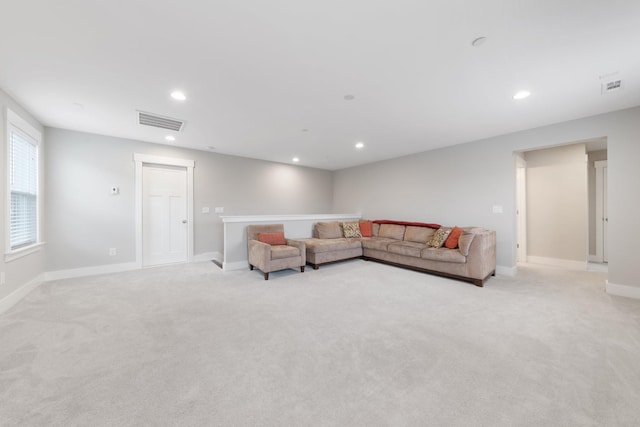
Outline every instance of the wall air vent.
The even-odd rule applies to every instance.
[[[619,90],[622,86],[622,81],[619,79],[615,79],[617,80],[612,80],[607,82],[603,82],[602,85],[602,94],[608,93]]]
[[[151,113],[141,111],[137,111],[138,119],[138,123],[141,125],[149,126],[175,131],[182,131],[185,123],[184,121]]]

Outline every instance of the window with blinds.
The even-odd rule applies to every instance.
[[[10,234],[10,250],[17,250],[38,243],[38,141],[9,123],[9,151],[8,156],[9,168],[10,212],[9,218]]]

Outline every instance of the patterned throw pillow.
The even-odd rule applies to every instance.
[[[452,230],[450,229],[439,228],[441,229],[436,230],[429,241],[427,242],[427,246],[435,248],[439,248],[443,246],[443,245]]]
[[[343,230],[345,239],[346,238],[357,238],[362,237],[361,230],[360,232],[359,222],[345,222],[341,225],[343,225]]]

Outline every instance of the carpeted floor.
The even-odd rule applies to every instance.
[[[517,278],[493,277],[481,288],[460,282],[356,259],[301,273],[291,270],[274,273],[266,283],[259,271],[222,272],[214,263],[198,263],[46,283],[0,318],[0,426],[549,426],[640,426],[640,301],[613,297],[604,292],[605,273],[568,271],[543,267],[520,266]]]

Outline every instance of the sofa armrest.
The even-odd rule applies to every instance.
[[[300,251],[302,259],[301,262],[301,266],[307,265],[306,264],[306,246],[304,241],[297,240],[293,239],[286,239],[287,244],[288,246],[297,247]]]
[[[248,240],[248,260],[250,265],[257,267],[264,272],[270,272],[271,251],[271,247],[269,244],[257,241],[258,240]]]
[[[472,278],[483,279],[496,270],[496,233],[492,230],[481,230],[474,232],[474,237],[471,243],[467,257],[467,271]]]

